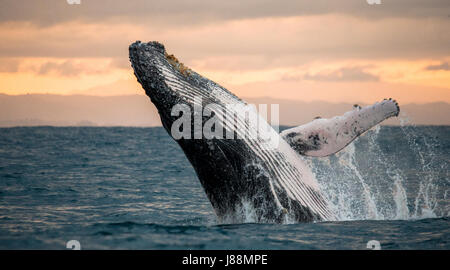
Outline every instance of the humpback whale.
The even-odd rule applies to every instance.
[[[249,122],[239,114],[229,114],[230,108],[247,108],[248,104],[223,87],[186,67],[173,56],[168,54],[163,44],[156,42],[144,43],[137,41],[129,46],[129,57],[135,76],[158,111],[163,126],[179,145],[192,165],[205,192],[220,222],[227,223],[247,222],[250,214],[252,222],[273,223],[326,221],[336,219],[311,170],[301,156],[323,157],[338,152],[360,135],[387,118],[398,115],[400,110],[396,100],[386,99],[371,106],[363,107],[356,106],[350,111],[340,116],[328,119],[318,118],[307,124],[285,130],[279,134],[265,121],[259,121],[257,126],[249,126]],[[190,109],[183,112],[190,117],[200,119],[202,127],[213,117],[220,118],[224,133],[233,132],[239,135],[234,139],[219,137],[206,138],[204,134],[197,135],[194,123],[190,126],[183,126],[183,130],[195,134],[191,137],[173,137],[172,126],[179,118],[179,114],[173,114],[173,107],[181,105]],[[196,106],[205,106],[209,104],[216,104],[209,108],[209,115],[202,114],[199,118]],[[263,132],[265,137],[255,136],[244,136],[243,132],[249,129]],[[248,110],[246,116],[259,117],[256,111]],[[227,106],[231,104],[242,105],[237,107]]]

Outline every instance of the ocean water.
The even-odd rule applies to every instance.
[[[192,168],[181,150],[162,128],[94,127],[21,127],[0,129],[0,249],[65,249],[68,240],[79,240],[82,249],[366,249],[368,240],[378,240],[382,249],[450,249],[450,177],[449,172],[450,150],[450,126],[411,126],[393,127],[383,126],[371,130],[340,153],[326,158],[306,158],[332,208],[339,220],[306,224],[219,224]]]

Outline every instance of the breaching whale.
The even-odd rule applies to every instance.
[[[301,155],[321,157],[330,155],[339,151],[367,130],[386,119],[399,114],[399,106],[395,100],[387,99],[364,108],[357,106],[343,115],[328,119],[316,119],[307,124],[278,133],[265,121],[259,121],[256,127],[249,127],[265,133],[264,138],[243,135],[243,131],[249,128],[248,121],[237,114],[229,113],[230,108],[247,108],[247,103],[216,83],[187,68],[172,55],[168,55],[163,45],[157,42],[142,43],[138,41],[129,46],[129,56],[136,78],[158,110],[163,127],[168,131],[181,147],[193,167],[221,223],[238,223],[248,221],[270,223],[326,221],[336,219],[323,195],[311,170],[302,159]],[[215,137],[207,138],[202,134],[195,134],[196,128],[192,121],[192,126],[184,126],[183,130],[195,135],[191,137],[174,138],[172,126],[181,116],[172,112],[174,106],[181,105],[191,110],[183,112],[190,117],[199,119],[195,107],[216,104],[209,108],[209,117],[201,114],[200,119],[202,126],[213,116],[222,119],[224,133],[233,132],[241,135],[233,139]],[[248,110],[248,114],[259,119],[256,111]],[[227,106],[231,104],[242,105],[237,107]]]

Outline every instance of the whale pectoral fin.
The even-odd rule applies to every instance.
[[[308,124],[285,130],[280,134],[299,154],[308,156],[323,157],[336,153],[342,149],[363,133],[384,120],[394,116],[398,116],[400,110],[396,101],[391,99],[386,99],[373,105],[362,108],[357,105],[354,106],[354,110],[348,112],[341,116],[337,116],[330,119],[316,119]]]

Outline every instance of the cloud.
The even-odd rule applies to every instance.
[[[103,96],[126,95],[146,95],[140,84],[133,78],[129,79],[131,80],[126,80],[122,79],[109,83],[95,86],[85,90],[79,90],[71,91],[70,94],[92,95],[99,96]]]
[[[0,58],[0,72],[8,72],[12,73],[20,71],[19,70],[20,61],[18,59],[4,58]]]
[[[183,25],[201,24],[227,20],[234,20],[273,17],[302,16],[330,14],[339,14],[348,15],[371,19],[376,19],[390,17],[410,17],[414,18],[425,17],[448,17],[450,8],[450,2],[446,0],[408,0],[382,1],[382,5],[369,5],[366,0],[331,1],[327,0],[281,0],[277,1],[269,0],[225,1],[195,0],[175,0],[171,1],[161,0],[135,0],[131,1],[117,0],[84,0],[81,5],[68,5],[65,0],[42,0],[38,1],[20,0],[2,0],[2,9],[0,9],[0,21],[28,21],[42,25],[47,25],[76,20],[81,21],[96,22],[119,18],[131,21],[150,21],[156,23]]]
[[[238,96],[250,98],[257,97],[270,97],[279,99],[302,100],[307,102],[320,100],[324,101],[333,102],[372,103],[388,98],[395,98],[400,104],[413,103],[440,102],[441,101],[450,103],[450,92],[448,88],[399,83],[394,83],[379,81],[341,81],[337,82],[325,81],[309,81],[305,80],[299,81],[280,80],[278,81],[271,81],[257,82],[240,85],[231,85],[227,88]]]
[[[208,59],[231,59],[238,62],[232,63],[228,61],[225,65],[232,68],[236,66],[271,67],[283,65],[297,65],[308,61],[342,59],[378,59],[382,58],[411,59],[429,58],[434,59],[448,57],[448,49],[450,45],[450,37],[447,33],[450,26],[450,20],[438,20],[388,19],[377,21],[370,21],[357,18],[334,15],[323,16],[259,19],[229,22],[211,25],[179,29],[159,28],[153,25],[135,25],[125,22],[114,24],[103,23],[91,24],[70,22],[49,27],[39,27],[25,23],[16,23],[0,24],[0,57],[103,57],[128,59],[128,45],[135,40],[158,40],[164,43],[168,51],[174,54],[188,65]]]
[[[75,76],[79,75],[84,72],[85,72],[85,68],[72,62],[73,61],[65,61],[61,63],[51,62],[44,63],[42,66],[40,66],[37,73],[40,75],[46,75],[52,73],[63,76]]]
[[[302,84],[306,89],[312,85],[377,84],[393,81],[420,85],[445,87],[448,92],[448,76],[446,72],[426,72],[423,67],[449,59],[450,1],[383,0],[381,5],[368,5],[366,0],[328,1],[323,0],[311,1],[292,0],[288,1],[250,0],[246,1],[154,0],[125,1],[121,0],[82,0],[82,5],[68,5],[65,0],[50,1],[0,0],[0,66],[2,91],[21,93],[25,91],[50,91],[54,93],[88,89],[96,94],[107,92],[109,84],[117,80],[135,80],[128,59],[128,47],[131,42],[157,40],[164,43],[169,53],[173,53],[186,65],[226,86],[238,85],[241,92],[251,91],[241,86],[248,83],[265,83],[280,80],[280,91],[287,83],[291,89],[298,89],[297,84]],[[447,68],[444,64],[425,68],[431,70]],[[125,84],[128,90],[135,91],[133,87]],[[294,97],[297,92],[286,90]],[[373,63],[377,68],[366,68]],[[123,91],[121,84],[116,91]],[[23,64],[20,59],[28,59]]]
[[[54,75],[66,77],[75,77],[83,74],[86,75],[95,75],[109,73],[126,68],[127,59],[117,58],[51,58],[53,57],[39,58],[34,57],[28,58],[25,57],[21,58],[11,58],[5,57],[0,59],[0,72],[5,73],[30,73],[34,75]],[[131,69],[130,65],[128,64],[129,69]]]
[[[360,67],[345,67],[338,70],[334,71],[330,73],[321,73],[313,75],[307,74],[303,77],[304,80],[323,81],[332,81],[336,82],[341,81],[379,81],[379,77],[365,71]]]
[[[435,71],[437,70],[441,70],[448,71],[450,70],[450,66],[448,62],[446,62],[436,65],[430,65],[426,67],[425,66],[425,70]]]
[[[288,81],[290,80],[297,81],[302,80],[311,81],[334,82],[347,82],[351,81],[370,82],[379,81],[380,79],[379,77],[368,72],[363,69],[366,67],[344,67],[336,70],[325,72],[320,72],[313,74],[308,73],[301,75],[286,75],[281,78]]]
[[[110,62],[110,67],[113,68],[125,69],[132,70],[131,64],[128,58],[114,57]]]
[[[47,75],[51,74],[66,77],[75,77],[81,75],[95,75],[109,73],[113,70],[120,68],[112,64],[114,60],[104,59],[99,59],[96,61],[92,61],[92,59],[59,59],[55,60],[44,61],[46,60],[34,61],[23,66],[23,71],[30,71],[34,72],[39,75]]]

